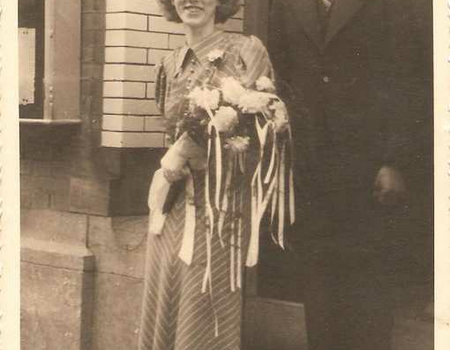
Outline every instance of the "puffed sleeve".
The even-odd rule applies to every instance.
[[[241,82],[244,86],[249,87],[253,86],[257,79],[263,76],[265,76],[273,80],[274,76],[273,68],[267,50],[261,40],[254,36],[249,36],[244,39],[239,53],[241,73]]]
[[[240,76],[239,76],[241,84],[247,88],[255,89],[255,83],[260,77],[265,76],[274,81],[274,74],[272,65],[267,51],[260,39],[254,36],[242,36],[242,41],[238,43],[240,48],[239,51],[238,71],[240,71]],[[250,152],[248,158],[248,173],[250,174],[254,173],[257,165],[258,153],[257,135],[255,133],[251,139],[253,143],[250,147]],[[256,132],[256,129],[252,128],[252,132]],[[250,179],[246,179],[246,181],[250,181]]]
[[[155,98],[156,104],[160,112],[160,113],[164,115],[164,110],[165,100],[167,88],[166,74],[163,62],[162,60],[156,67],[155,65]]]

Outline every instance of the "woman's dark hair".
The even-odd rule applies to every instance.
[[[239,0],[218,0],[219,4],[216,10],[215,21],[217,23],[223,23],[239,11],[240,7]],[[179,23],[182,22],[176,11],[175,7],[172,3],[172,0],[157,0],[162,10],[164,15],[167,20]]]

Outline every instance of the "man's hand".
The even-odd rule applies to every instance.
[[[392,167],[388,166],[383,166],[379,171],[376,177],[374,185],[374,195],[380,204],[385,205],[393,205],[397,204],[403,200],[406,192],[405,183],[402,175],[399,171]]]

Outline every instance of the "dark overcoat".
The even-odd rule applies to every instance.
[[[422,75],[414,57],[417,53],[417,33],[410,1],[398,0],[335,0],[328,16],[322,17],[318,5],[320,0],[271,0],[268,48],[277,75],[279,88],[289,107],[293,129],[296,160],[296,197],[300,224],[307,222],[321,223],[330,217],[330,210],[336,214],[338,219],[346,215],[355,220],[351,225],[366,218],[359,215],[367,208],[374,209],[373,186],[378,170],[384,165],[392,166],[402,171],[415,162],[417,141],[414,131],[423,120],[423,94],[416,94],[423,86]],[[352,246],[351,242],[339,239],[347,246]],[[366,210],[367,216],[372,217],[373,212]],[[370,226],[372,222],[368,221],[361,226]]]

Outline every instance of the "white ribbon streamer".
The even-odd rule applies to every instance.
[[[277,134],[275,131],[273,122],[270,122],[270,130],[272,130],[273,138],[273,145],[272,147],[271,158],[269,166],[264,182],[265,184],[269,183],[271,177],[274,169],[275,164],[275,160],[277,144]]]
[[[208,139],[207,160],[207,164],[205,172],[205,201],[206,213],[209,220],[209,227],[205,231],[205,235],[207,250],[207,264],[202,285],[202,293],[205,293],[207,288],[208,282],[211,282],[211,241],[213,233],[214,225],[214,213],[211,205],[210,198],[209,168],[211,153],[211,141],[212,121],[208,125]]]
[[[195,231],[196,211],[196,207],[194,201],[194,186],[193,177],[190,171],[186,181],[185,198],[185,212],[185,221],[184,232],[183,236],[182,243],[179,254],[179,258],[183,261],[188,265],[191,265],[192,260],[194,251]]]
[[[251,267],[255,266],[258,260],[259,250],[259,222],[260,210],[262,202],[262,189],[261,170],[268,127],[267,122],[262,128],[256,116],[255,118],[255,124],[260,145],[260,152],[258,164],[251,182],[251,211],[252,209],[251,218],[251,232],[246,264],[247,267]]]
[[[290,125],[288,127],[289,141],[290,157],[289,178],[289,198],[290,220],[290,224],[292,225],[294,224],[296,219],[295,212],[295,204],[294,183],[294,176],[292,163],[293,157],[292,136],[292,131]]]
[[[226,171],[225,182],[224,193],[222,198],[222,202],[219,208],[219,212],[218,233],[220,242],[222,247],[225,247],[222,236],[223,228],[229,203],[228,198],[229,195],[231,182],[235,167],[237,165],[233,158],[230,152],[227,156],[228,160],[227,164],[229,164],[228,168]]]
[[[221,141],[220,134],[216,128],[214,126],[215,132],[215,151],[216,157],[215,156],[216,167],[216,183],[215,204],[217,209],[219,210],[220,208],[220,204],[222,181],[222,156]]]
[[[284,244],[284,232],[285,210],[285,150],[285,144],[283,143],[280,162],[279,183],[278,193],[279,197],[278,206],[279,210],[278,231],[278,243],[283,250],[285,249]]]
[[[240,208],[240,212],[238,218],[238,225],[237,246],[237,279],[236,284],[238,288],[242,288],[242,229],[243,231],[242,222],[242,215],[244,202],[243,199],[243,190],[239,191],[239,197],[238,208]]]

